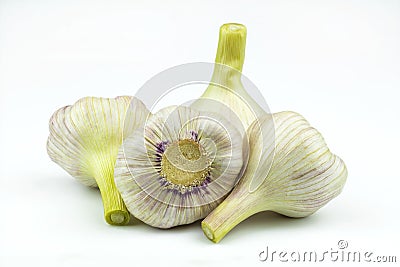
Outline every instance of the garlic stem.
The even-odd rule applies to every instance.
[[[211,83],[226,86],[234,90],[240,82],[241,76],[241,72],[243,67],[245,56],[246,37],[247,31],[245,25],[230,23],[232,24],[225,24],[220,27],[219,39],[215,63],[216,63],[212,78]],[[207,96],[207,92],[202,96]]]
[[[125,205],[121,196],[115,185],[113,172],[102,172],[94,177],[96,181],[101,193],[104,210],[104,215],[106,222],[112,225],[124,225],[129,222],[130,216]]]
[[[241,72],[243,67],[245,56],[246,39],[247,31],[245,26],[240,24],[232,23],[228,23],[230,24],[225,24],[220,27],[219,40],[216,58],[215,61],[217,63],[227,65]]]
[[[222,109],[228,108],[230,110],[224,111],[224,116],[231,121],[235,121],[235,123],[242,135],[245,135],[245,131],[251,123],[266,112],[261,107],[250,95],[242,83],[242,72],[245,56],[246,39],[247,31],[244,25],[233,23],[225,24],[220,27],[219,38],[213,73],[211,79],[210,84],[198,100],[193,103],[192,107],[199,110],[203,110],[220,113]]]
[[[261,211],[262,210],[254,206],[256,202],[251,198],[251,194],[243,191],[234,190],[223,202],[202,221],[202,229],[205,234],[212,242],[217,243],[232,229],[241,222],[245,220],[251,216]]]

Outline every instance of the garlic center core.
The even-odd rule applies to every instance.
[[[200,145],[196,142],[192,140],[188,139],[185,139],[180,141],[179,140],[178,144],[180,152],[187,160],[197,160],[199,159],[201,155],[200,150]]]
[[[168,145],[162,156],[161,163],[161,175],[172,184],[184,186],[196,186],[202,184],[209,174],[211,163],[207,154],[203,147],[195,141],[191,139],[183,139]]]

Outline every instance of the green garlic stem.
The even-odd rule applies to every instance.
[[[241,222],[260,211],[256,206],[251,204],[251,197],[246,193],[234,190],[223,202],[202,221],[202,228],[204,233],[212,242],[217,243],[229,232],[237,225]]]
[[[219,40],[212,78],[207,88],[201,96],[199,101],[195,101],[191,106],[200,110],[208,110],[214,112],[220,112],[222,106],[217,104],[223,104],[230,110],[223,113],[230,120],[235,120],[239,119],[241,124],[238,127],[244,137],[246,130],[253,121],[265,113],[262,107],[251,96],[242,83],[242,72],[245,57],[246,39],[247,31],[245,26],[240,24],[231,23],[220,26]]]
[[[241,74],[243,67],[245,57],[246,39],[247,31],[245,26],[240,24],[231,23],[229,24],[225,24],[220,27],[218,47],[215,62],[216,63],[231,67],[232,69],[221,66],[216,65],[213,73],[212,82],[219,84],[227,85],[227,86],[236,84],[240,82]]]
[[[228,23],[230,24],[225,24],[220,27],[219,39],[217,53],[215,61],[217,63],[227,65],[241,72],[243,67],[245,56],[246,39],[247,31],[245,26],[240,24],[232,23]]]
[[[121,196],[115,185],[113,173],[107,172],[100,175],[95,176],[96,181],[101,193],[104,210],[104,216],[107,223],[111,225],[124,225],[129,222],[130,216]]]

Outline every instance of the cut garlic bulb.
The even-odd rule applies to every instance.
[[[48,154],[52,160],[83,184],[88,186],[99,187],[103,202],[105,219],[109,224],[118,225],[126,224],[129,220],[129,214],[115,185],[113,176],[116,157],[124,135],[128,135],[143,124],[147,117],[149,112],[141,101],[133,97],[124,96],[113,99],[89,97],[82,98],[73,105],[64,107],[56,111],[51,118],[49,125],[50,133],[47,144]],[[131,103],[131,108],[127,111]]]
[[[191,107],[201,110],[219,112],[222,103],[231,110],[231,114],[224,114],[229,121],[233,117],[238,117],[242,124],[240,128],[246,130],[253,121],[265,113],[264,109],[252,98],[242,84],[242,70],[244,62],[247,30],[244,25],[235,23],[229,23],[220,26],[219,40],[213,75],[210,84],[200,98],[193,103]]]
[[[251,125],[248,130],[250,145],[250,155],[247,169],[238,184],[229,196],[209,215],[202,221],[202,227],[206,236],[214,242],[218,242],[234,227],[239,223],[252,215],[262,211],[270,210],[291,217],[304,217],[312,214],[340,193],[345,183],[347,176],[347,170],[343,161],[337,156],[330,152],[321,134],[313,128],[309,124],[301,115],[293,112],[281,112],[271,115],[265,115]],[[251,184],[253,177],[259,175],[265,178],[257,189],[251,191]],[[269,140],[265,137],[275,129],[275,140]],[[270,168],[263,162],[273,160]]]
[[[215,114],[200,112],[187,107],[179,106],[164,108],[151,116],[143,129],[137,130],[125,139],[118,154],[115,170],[115,182],[131,214],[145,223],[157,228],[169,228],[179,225],[188,224],[205,217],[219,204],[235,185],[243,164],[242,153],[242,138],[239,132],[229,122]]]

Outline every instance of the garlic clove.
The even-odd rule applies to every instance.
[[[144,127],[136,131],[124,140],[118,154],[115,170],[115,182],[129,211],[133,216],[154,227],[167,228],[190,223],[203,218],[213,210],[233,188],[243,164],[242,153],[242,137],[233,125],[216,114],[201,112],[187,107],[179,106],[165,108],[151,116]]]
[[[268,116],[263,116],[249,127],[248,132],[250,143],[250,155],[247,168],[242,178],[229,196],[211,213],[203,220],[202,227],[206,236],[214,242],[218,242],[235,226],[250,216],[259,212],[269,210],[291,217],[305,217],[311,215],[335,197],[340,194],[347,178],[347,170],[343,161],[337,156],[330,152],[321,134],[316,130],[299,114],[292,112],[281,112]],[[260,186],[254,191],[249,190],[254,175],[261,175],[265,178]],[[260,131],[270,131],[274,128],[276,139],[266,143]],[[272,155],[273,159],[271,168],[265,168],[262,159],[269,159]],[[275,146],[275,149],[270,149],[271,145]]]
[[[250,124],[256,119],[266,113],[264,109],[251,97],[242,84],[242,71],[245,55],[245,51],[247,30],[244,25],[235,23],[230,23],[220,26],[219,40],[213,75],[210,84],[200,98],[193,103],[191,107],[201,110],[210,111],[218,113],[222,103],[231,110],[232,114],[225,114],[229,121],[232,117],[238,117],[242,123],[243,135]]]
[[[49,127],[50,133],[47,144],[47,152],[51,159],[84,185],[95,187],[99,187],[103,199],[105,221],[110,224],[117,225],[126,224],[129,220],[129,214],[117,189],[114,182],[114,168],[116,157],[124,135],[128,135],[143,124],[149,112],[142,102],[134,97],[122,96],[114,99],[90,97],[82,98],[73,105],[64,107],[56,111],[50,119]]]

